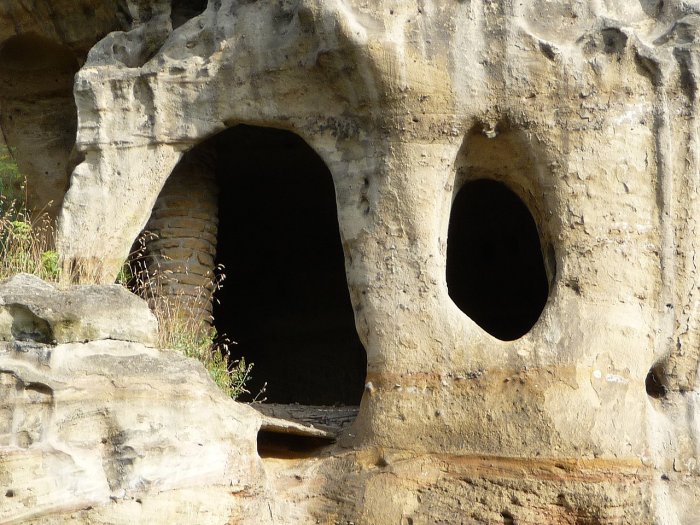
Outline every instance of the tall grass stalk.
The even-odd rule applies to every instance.
[[[54,230],[52,222],[46,213],[30,213],[26,206],[27,180],[21,173],[10,151],[4,144],[0,144],[0,280],[22,272],[34,274],[48,281],[55,281],[59,278],[58,263],[58,255],[54,249]]]
[[[207,313],[215,300],[215,294],[223,285],[225,278],[222,267],[218,267],[215,272],[207,275],[207,283],[196,288],[194,296],[182,291],[173,292],[176,288],[171,270],[161,270],[160,259],[149,254],[147,248],[147,241],[155,238],[154,234],[145,232],[138,240],[136,249],[131,254],[120,275],[120,281],[135,293],[147,300],[159,323],[159,347],[175,349],[187,356],[201,361],[214,381],[226,394],[235,399],[245,394],[251,394],[245,385],[251,378],[253,363],[247,363],[243,357],[232,359],[231,347],[235,344],[224,335],[218,334],[213,325],[213,317]],[[263,388],[252,400],[262,401]]]
[[[9,201],[0,195],[0,280],[22,272],[36,275],[47,281],[57,282],[60,276],[57,252],[53,249],[54,241],[54,230],[52,222],[46,214],[40,214],[36,217],[32,217],[25,207],[16,201]]]

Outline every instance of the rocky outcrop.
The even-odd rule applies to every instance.
[[[156,325],[145,303],[117,286],[89,286],[60,290],[25,274],[0,284],[0,523],[261,523],[254,518],[266,500],[261,462],[256,453],[256,435],[262,419],[255,411],[224,396],[200,364],[173,351],[153,349]]]
[[[66,291],[58,289],[30,275],[20,274],[3,284],[0,302],[0,341],[34,342],[54,345],[59,344],[107,340],[134,342],[154,346],[156,342],[157,321],[148,309],[144,309],[140,300],[120,285],[102,286],[84,286]]]
[[[66,262],[111,282],[148,219],[165,184],[186,152],[209,137],[239,124],[281,128],[299,134],[322,158],[333,176],[348,281],[358,331],[368,355],[368,375],[358,420],[341,437],[346,448],[316,450],[302,457],[265,459],[273,499],[266,515],[293,523],[320,521],[379,523],[691,523],[700,494],[699,355],[697,309],[698,125],[698,48],[700,11],[682,0],[532,2],[364,2],[357,0],[307,0],[276,2],[210,1],[202,13],[196,2],[182,2],[174,31],[169,1],[128,3],[133,22],[129,31],[112,33],[92,48],[73,88],[79,115],[77,146],[86,159],[74,169],[61,213],[58,243]],[[455,196],[468,182],[485,178],[505,184],[526,204],[534,219],[547,272],[548,298],[531,331],[514,341],[498,340],[462,312],[451,298],[446,279],[448,225]],[[65,360],[72,343],[58,346],[52,354]],[[12,443],[32,443],[37,433],[28,431]],[[235,442],[243,466],[250,448]],[[135,478],[127,474],[115,486],[127,489]],[[156,351],[120,342],[147,355]],[[21,399],[41,399],[45,388]]]

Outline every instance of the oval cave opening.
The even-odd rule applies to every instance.
[[[194,296],[187,308],[204,318],[210,318],[219,335],[225,334],[234,344],[229,345],[232,359],[244,358],[246,363],[253,363],[252,377],[245,386],[254,396],[267,384],[264,396],[268,403],[312,405],[360,405],[366,372],[366,353],[358,337],[345,272],[345,263],[339,228],[334,185],[330,171],[318,154],[295,133],[277,129],[239,125],[210,138],[185,154],[168,179],[157,200],[146,230],[155,234],[146,241],[144,260],[159,260],[155,271],[170,277],[157,293],[183,302]],[[215,265],[226,275],[222,287],[215,291],[214,302],[200,301],[195,297],[202,289],[206,295]]]
[[[450,297],[461,310],[483,329],[496,338],[506,341],[518,339],[527,333],[537,321],[547,301],[549,288],[538,231],[533,217],[524,202],[504,184],[493,180],[480,179],[465,183],[459,191],[453,203],[448,232],[447,257],[447,283]]]

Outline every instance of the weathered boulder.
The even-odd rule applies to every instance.
[[[261,462],[256,453],[256,437],[261,418],[255,411],[224,396],[200,364],[173,351],[153,349],[155,322],[143,301],[113,286],[92,286],[61,290],[25,275],[0,283],[0,487],[0,523],[215,523],[242,522],[259,523],[254,517],[266,500]]]
[[[47,344],[57,344],[105,340],[110,339],[120,341],[141,343],[153,347],[157,339],[157,321],[145,303],[120,285],[85,285],[66,290],[62,290],[28,274],[19,274],[3,283],[0,295],[0,341],[30,341]]]

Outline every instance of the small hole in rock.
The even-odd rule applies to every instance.
[[[258,454],[262,458],[299,459],[318,456],[321,449],[330,445],[332,440],[322,438],[279,433],[266,431],[259,431],[257,440]]]
[[[660,365],[654,365],[646,376],[645,385],[647,394],[654,399],[660,399],[665,397],[667,393],[667,388],[663,380],[664,375]]]
[[[623,52],[628,40],[627,35],[617,28],[606,28],[601,31],[603,40],[605,54],[618,54]]]
[[[15,494],[14,490],[10,489],[11,490],[7,490],[5,494],[5,497],[11,498],[15,496]]]

